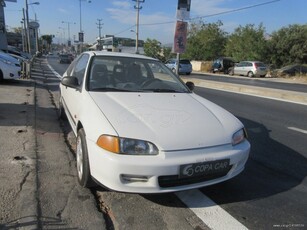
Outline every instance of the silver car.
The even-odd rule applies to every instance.
[[[179,62],[179,73],[183,73],[187,75],[189,75],[192,71],[192,65],[189,60],[185,59],[181,59]],[[169,68],[175,73],[176,73],[177,64],[177,60],[175,59],[170,59],[164,64]]]
[[[261,62],[257,61],[242,61],[238,63],[230,70],[230,75],[241,75],[251,77],[265,77],[265,76],[267,73],[267,68],[265,64]]]

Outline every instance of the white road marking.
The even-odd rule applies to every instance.
[[[223,209],[206,196],[199,190],[195,189],[196,190],[190,190],[182,192],[177,192],[176,194],[187,206],[191,210],[211,229],[237,229],[235,230],[248,229]]]
[[[288,129],[303,133],[303,134],[307,134],[307,130],[299,129],[301,128],[291,127],[287,127]]]
[[[59,73],[58,74],[48,62],[47,64],[50,70],[54,73],[57,78],[61,79],[62,77]]]

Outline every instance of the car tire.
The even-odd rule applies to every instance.
[[[59,101],[58,114],[59,118],[63,120],[67,120],[67,118],[63,105],[62,99],[61,97]]]
[[[77,143],[76,153],[77,167],[77,171],[78,181],[81,186],[87,188],[94,186],[94,183],[91,177],[89,162],[87,145],[85,132],[83,128],[80,128],[77,135],[77,139],[76,143]]]
[[[4,79],[2,70],[0,70],[0,82],[3,82]]]
[[[266,76],[264,75],[260,75],[260,78],[264,78]]]
[[[254,75],[252,71],[249,71],[247,74],[247,76],[251,78],[255,76]]]
[[[230,69],[229,70],[229,75],[233,76],[234,74],[234,69],[232,68]]]
[[[191,73],[192,72],[187,72],[186,75],[190,75]]]

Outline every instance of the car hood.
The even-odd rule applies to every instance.
[[[231,143],[232,134],[236,131],[242,128],[242,124],[232,115],[223,109],[216,105],[192,93],[178,93],[174,94],[168,93],[134,93],[112,92],[105,93],[97,92],[90,92],[90,94],[96,104],[109,121],[119,136],[123,137],[139,139],[149,141],[157,145],[158,148],[165,151],[191,149],[215,146]]]

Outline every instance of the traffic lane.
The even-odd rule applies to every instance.
[[[244,85],[256,86],[261,87],[277,89],[293,91],[300,92],[307,92],[307,84],[291,83],[289,83],[277,82],[273,80],[278,78],[250,78],[242,76],[234,76],[226,75],[224,76],[207,73],[208,74],[200,74],[196,72],[192,72],[190,76],[194,78],[215,81],[223,83],[223,82]]]
[[[62,76],[67,69],[69,65],[70,64],[62,63],[60,64],[57,57],[51,56],[50,58],[50,55],[47,59],[48,62],[50,66],[52,66],[53,69]]]
[[[306,191],[306,186],[307,164],[305,146],[306,134],[294,131],[287,128],[289,124],[294,124],[301,127],[305,127],[307,116],[307,107],[299,105],[258,98],[201,88],[196,88],[195,92],[200,95],[220,105],[228,110],[238,117],[244,124],[248,131],[250,141],[252,146],[249,160],[243,173],[231,180],[223,183],[201,189],[202,193],[203,192],[247,227],[252,229],[256,227],[262,229],[271,228],[276,224],[307,224],[305,219],[307,212],[305,208],[307,204],[305,197]]]

